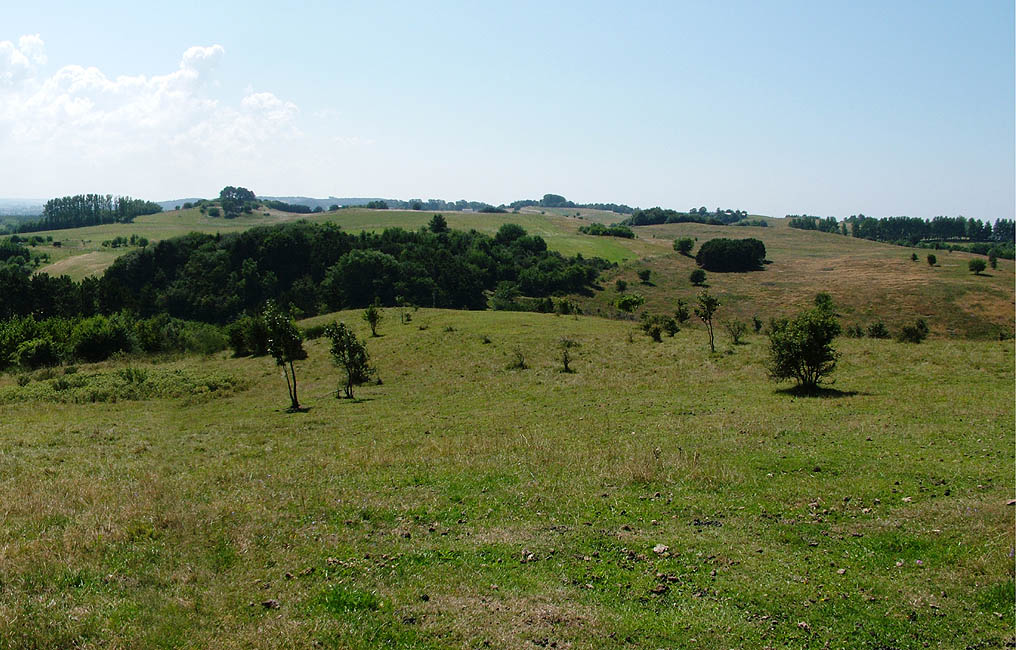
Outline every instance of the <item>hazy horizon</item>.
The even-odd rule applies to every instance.
[[[193,196],[213,197],[225,185],[243,185],[264,196],[431,198],[508,203],[553,192],[579,203],[614,202],[643,207],[744,209],[755,214],[965,216],[983,219],[1014,218],[1016,163],[1013,4],[931,5],[916,2],[829,4],[789,2],[725,4],[721,6],[586,3],[549,6],[534,2],[495,7],[403,3],[296,11],[267,3],[182,4],[152,9],[119,2],[7,7],[0,40],[0,197],[50,197],[89,192],[124,194],[163,202]],[[101,17],[106,38],[80,28]]]

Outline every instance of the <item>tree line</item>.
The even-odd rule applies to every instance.
[[[33,275],[25,264],[0,264],[0,319],[33,314],[39,317],[110,314],[125,310],[144,318],[163,313],[175,318],[222,324],[258,310],[270,299],[303,315],[370,305],[376,300],[387,307],[402,302],[431,307],[481,309],[487,306],[486,293],[504,281],[515,283],[524,295],[536,297],[589,291],[601,271],[613,265],[600,258],[567,257],[547,249],[546,241],[514,224],[504,224],[494,237],[477,232],[388,229],[381,233],[349,234],[334,224],[300,223],[252,228],[246,232],[218,235],[196,233],[161,241],[121,256],[100,277],[74,282],[66,277],[53,278],[45,274]],[[9,256],[23,262],[26,251],[11,249]]]
[[[620,225],[631,226],[640,226],[690,222],[717,225],[729,225],[739,222],[748,216],[747,211],[716,208],[715,212],[710,212],[703,206],[683,212],[657,207],[644,210],[640,209],[634,210],[631,217],[620,222]]]
[[[120,196],[93,194],[84,194],[51,199],[45,204],[41,218],[35,221],[20,223],[15,228],[17,232],[34,232],[48,230],[67,229],[113,223],[131,223],[138,216],[158,213],[162,211],[162,207],[155,203],[126,196]]]

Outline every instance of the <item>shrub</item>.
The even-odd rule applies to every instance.
[[[706,279],[706,274],[704,270],[700,269],[695,269],[689,274],[689,279],[694,286],[701,286],[705,283]]]
[[[498,284],[490,300],[491,306],[494,310],[517,311],[520,307],[517,301],[520,296],[520,292],[517,284],[509,281],[501,281]]]
[[[619,293],[623,293],[627,288],[627,282],[622,279],[617,279],[615,282],[615,290]]]
[[[637,272],[637,274],[642,284],[650,284],[651,273],[651,269],[642,269]]]
[[[374,304],[367,307],[364,311],[362,315],[363,320],[369,324],[372,337],[377,337],[377,326],[384,317],[380,308],[380,301],[375,300]]]
[[[645,304],[645,298],[640,294],[636,293],[634,294],[628,294],[621,297],[616,301],[616,305],[619,310],[629,314],[632,314]]]
[[[976,275],[980,275],[986,269],[987,265],[985,260],[979,258],[969,259],[968,266],[969,270]]]
[[[914,261],[918,261],[918,256],[916,253],[912,253],[911,256],[911,260]]]
[[[989,253],[989,259],[988,257],[989,264],[992,269],[997,269],[997,263],[998,257],[996,253],[993,251]]]
[[[517,346],[512,349],[512,357],[507,367],[510,370],[524,370],[528,368],[524,354],[520,347]]]
[[[937,257],[933,254],[928,254],[926,259],[929,266],[935,266],[937,263]]]
[[[32,369],[41,367],[59,365],[60,359],[58,348],[52,339],[48,338],[31,339],[20,344],[14,354],[13,362],[21,368]]]
[[[226,334],[230,345],[236,357],[247,356],[262,356],[268,354],[268,331],[264,319],[260,316],[245,316],[226,327]]]
[[[74,357],[89,362],[95,362],[104,360],[117,352],[129,352],[132,348],[132,329],[125,316],[119,314],[109,317],[99,315],[81,320],[75,325],[71,334],[71,347]]]
[[[752,323],[753,329],[755,334],[759,334],[763,327],[763,322],[756,314],[752,318]]]
[[[219,208],[217,207],[210,207],[207,211],[208,216],[213,217],[219,217],[221,213]]]
[[[765,259],[766,253],[764,245],[761,241],[753,238],[737,239],[718,238],[707,241],[703,244],[696,255],[696,261],[704,270],[719,272],[739,272],[757,270],[761,268]]]
[[[664,315],[650,315],[644,312],[641,317],[641,321],[640,325],[643,331],[655,341],[662,342],[662,333],[666,332],[670,336],[674,336],[680,329],[676,320],[672,317]]]
[[[743,338],[747,331],[747,324],[740,320],[726,321],[723,325],[731,339],[733,345],[739,345],[743,343]]]
[[[924,318],[918,318],[913,325],[904,325],[901,330],[897,338],[899,342],[912,343],[919,344],[929,335],[929,329],[927,323]]]
[[[562,372],[567,373],[573,372],[569,364],[572,359],[571,352],[572,348],[577,348],[580,344],[576,341],[566,337],[564,337],[559,340],[558,346],[560,350],[560,358],[563,365]]]
[[[682,325],[689,320],[691,314],[686,300],[678,298],[675,313],[675,318],[678,323]]]
[[[679,238],[674,241],[673,246],[674,250],[683,255],[688,256],[690,253],[694,245],[693,239],[689,238]]]
[[[770,345],[767,367],[771,378],[778,381],[793,379],[804,389],[814,389],[822,379],[833,371],[838,355],[831,345],[832,340],[840,331],[840,327],[831,311],[815,308],[802,313],[792,320],[784,319],[774,321],[769,333]]]
[[[885,324],[880,320],[870,324],[867,328],[866,333],[869,338],[880,339],[885,339],[890,337],[889,331]]]

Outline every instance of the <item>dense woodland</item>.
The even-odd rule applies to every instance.
[[[834,233],[906,246],[916,246],[932,248],[946,248],[1011,259],[1014,255],[1013,245],[1016,234],[1016,224],[1013,220],[999,219],[993,224],[973,218],[940,216],[929,220],[915,217],[899,217],[873,218],[860,214],[851,216],[840,222],[833,217],[822,218],[808,215],[787,215],[789,227],[793,228]]]
[[[381,233],[348,234],[333,224],[299,223],[265,227],[223,236],[196,233],[167,240],[122,255],[100,278],[76,282],[43,274],[32,276],[29,267],[16,263],[0,265],[0,318],[32,314],[42,317],[86,315],[127,310],[144,317],[165,313],[172,317],[214,323],[228,323],[246,312],[256,311],[269,299],[308,315],[322,311],[365,306],[378,300],[384,305],[394,305],[398,301],[425,306],[478,309],[487,307],[486,292],[503,282],[515,283],[522,294],[535,297],[587,291],[608,262],[598,258],[566,257],[548,250],[544,240],[513,224],[505,224],[494,237],[476,232],[389,229]],[[2,253],[19,262],[30,257],[26,248],[8,243]]]
[[[633,226],[640,226],[690,222],[717,225],[731,225],[739,222],[748,217],[747,211],[716,208],[715,212],[709,212],[705,206],[685,212],[679,212],[674,210],[657,207],[644,210],[636,209],[629,218],[622,221],[620,225]]]
[[[87,194],[50,199],[44,207],[42,216],[39,220],[21,223],[16,226],[17,232],[32,232],[83,227],[112,223],[131,223],[136,217],[161,212],[163,208],[155,203],[126,196]]]

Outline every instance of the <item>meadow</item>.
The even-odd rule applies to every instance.
[[[1014,626],[1013,433],[1013,341],[930,340],[917,346],[872,339],[836,339],[842,356],[832,385],[818,397],[799,397],[766,378],[762,335],[735,347],[720,334],[717,354],[709,354],[703,327],[693,324],[657,345],[627,321],[524,313],[418,310],[407,324],[387,309],[376,339],[356,311],[316,317],[302,327],[343,319],[365,339],[382,382],[359,387],[355,400],[334,399],[339,378],[323,339],[305,343],[310,357],[296,366],[305,413],[288,413],[285,383],[270,358],[201,357],[132,358],[0,378],[0,512],[0,648],[485,648],[971,648],[1012,647]],[[561,373],[557,344],[564,335],[578,341],[571,373]],[[518,350],[529,368],[509,370]]]

